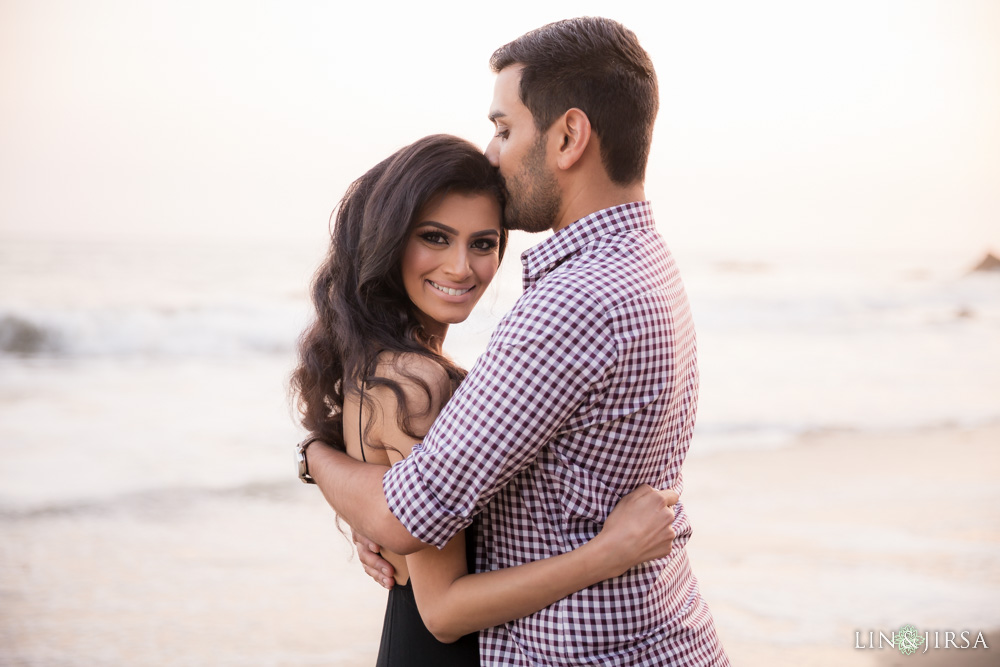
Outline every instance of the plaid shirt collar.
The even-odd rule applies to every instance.
[[[526,290],[540,280],[566,260],[602,236],[655,228],[649,201],[639,201],[603,209],[579,219],[523,253],[521,259],[523,270],[523,288]]]

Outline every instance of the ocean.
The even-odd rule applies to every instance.
[[[287,392],[297,337],[309,319],[308,282],[325,249],[308,240],[238,241],[52,239],[0,236],[0,512],[13,514],[105,502],[136,493],[235,488],[293,479],[292,445],[303,435]],[[963,255],[856,250],[740,256],[704,249],[675,249],[698,327],[702,395],[691,457],[723,450],[794,446],[803,434],[828,431],[895,432],[946,426],[976,426],[1000,422],[1000,273],[970,273],[981,256],[980,248]],[[486,346],[490,331],[520,292],[520,264],[513,253],[469,322],[452,327],[445,350],[467,367]]]

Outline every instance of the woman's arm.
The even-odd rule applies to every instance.
[[[442,550],[427,549],[407,556],[407,563],[418,608],[426,626],[442,642],[453,642],[463,635],[529,615],[575,592],[604,580],[618,576],[637,564],[669,554],[675,534],[671,526],[674,516],[672,505],[678,500],[674,491],[658,491],[644,484],[623,498],[609,516],[600,534],[589,542],[568,553],[514,567],[484,573],[468,574],[465,560],[464,536],[460,534]]]

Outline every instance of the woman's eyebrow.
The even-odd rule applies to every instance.
[[[425,227],[431,227],[436,228],[453,235],[458,235],[458,231],[455,229],[442,223],[431,220],[423,221],[417,224],[416,229],[419,229]],[[499,231],[492,229],[486,229],[470,234],[470,238],[476,238],[486,236],[490,236],[499,237]]]
[[[423,221],[417,224],[417,228],[428,226],[434,227],[454,235],[458,234],[457,230],[453,228],[438,222],[430,220],[426,221]]]

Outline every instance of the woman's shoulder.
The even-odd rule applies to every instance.
[[[428,383],[450,382],[450,376],[445,366],[432,357],[415,352],[405,351],[385,351],[378,354],[376,371],[377,375],[403,384],[417,380],[421,380]]]
[[[420,440],[429,429],[434,419],[451,396],[452,388],[447,370],[437,360],[415,353],[386,353],[379,356],[375,374],[367,380],[366,403],[372,407],[378,423],[377,434],[380,442],[389,449],[407,455],[414,442]]]
[[[429,395],[432,403],[439,405],[449,398],[453,390],[451,375],[443,365],[432,357],[413,352],[403,351],[381,352],[377,358],[376,377],[396,384],[408,400],[417,400],[424,403]]]

